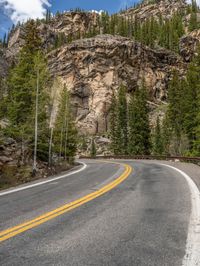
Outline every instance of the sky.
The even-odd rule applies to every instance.
[[[51,10],[53,14],[57,12],[55,11],[60,11],[69,10],[72,8],[76,8],[78,7],[82,9],[89,10],[98,10],[96,11],[105,10],[109,12],[109,13],[113,13],[118,11],[122,8],[131,6],[140,0],[0,0],[0,38],[4,37],[3,36],[13,24],[15,24],[19,21],[21,22],[31,18],[35,19],[44,17],[47,8]],[[200,4],[200,0],[196,1]],[[186,1],[192,1],[188,0]]]

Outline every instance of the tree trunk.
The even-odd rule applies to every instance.
[[[34,175],[37,170],[37,152],[38,136],[38,106],[39,90],[39,70],[37,70],[37,80],[36,97],[36,101],[35,108],[36,106],[35,115],[35,138],[34,151],[33,168],[33,173]]]
[[[51,131],[49,145],[49,161],[48,164],[49,162],[49,167],[53,166],[52,165],[52,148],[53,134],[54,128],[53,127],[50,129]]]

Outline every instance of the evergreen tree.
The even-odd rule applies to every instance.
[[[118,31],[117,33],[121,36],[127,37],[128,35],[128,27],[127,20],[124,18],[122,17],[118,19]]]
[[[82,136],[81,141],[81,150],[84,152],[86,152],[88,147],[87,143],[86,138],[85,136]]]
[[[10,93],[9,95],[9,99],[12,104],[10,104],[8,109],[9,115],[10,121],[11,119],[12,124],[17,126],[26,122],[27,118],[27,115],[31,113],[33,105],[33,88],[33,80],[36,80],[35,65],[34,61],[40,48],[41,42],[37,28],[35,22],[32,20],[26,24],[25,31],[25,40],[24,38],[25,43],[20,53],[19,58],[18,64],[12,69],[11,68],[10,74],[8,80],[9,89]]]
[[[107,34],[111,33],[109,31],[109,22],[110,18],[108,12],[102,12],[101,14],[100,25],[101,23],[102,32],[103,34]]]
[[[49,93],[48,89],[49,83],[49,74],[46,60],[41,52],[37,52],[36,56],[34,58],[34,76],[32,82],[32,86],[34,89],[32,94],[33,100],[33,108],[31,117],[35,118],[29,122],[29,118],[27,121],[30,126],[33,120],[35,123],[35,135],[34,139],[35,143],[35,148],[36,160],[38,156],[38,158],[47,162],[48,158],[48,150],[49,142],[48,144],[49,134],[49,128],[48,124],[49,116],[48,112],[49,104]],[[32,136],[31,130],[30,132],[31,136]],[[37,129],[36,126],[36,121],[37,123]]]
[[[163,143],[163,138],[161,129],[159,116],[157,117],[156,126],[154,131],[153,140],[153,153],[156,155],[162,155],[164,150]]]
[[[138,88],[131,97],[131,99],[129,105],[129,154],[134,155],[139,155],[149,154],[151,146],[150,137],[149,116],[149,112],[147,104],[147,92],[143,81],[141,88]]]
[[[184,120],[183,122],[184,130],[188,137],[190,144],[190,149],[192,150],[193,143],[196,139],[195,129],[196,129],[198,121],[197,120],[197,115],[199,106],[198,105],[198,87],[200,83],[200,73],[199,75],[200,67],[198,70],[196,67],[194,63],[191,63],[188,70],[187,75],[187,83],[185,84],[184,91],[183,106],[184,110],[183,115]]]
[[[118,145],[117,136],[118,138],[117,129],[117,101],[115,96],[113,93],[112,104],[111,102],[110,113],[110,137],[112,141],[111,144],[111,150],[114,154],[118,154],[119,153],[118,149]]]
[[[198,28],[197,15],[197,13],[196,12],[192,12],[190,16],[189,26],[189,30],[190,32]]]
[[[67,161],[71,162],[73,159],[76,153],[77,145],[77,133],[74,122],[70,103],[70,95],[68,91],[67,90],[66,86],[64,86],[60,99],[59,109],[56,121],[54,133],[54,152],[58,154],[59,154],[59,159],[64,158],[65,161]]]
[[[160,19],[160,29],[157,30],[157,36],[155,36],[155,39],[157,39],[160,46],[161,46],[174,51],[177,52],[179,51],[179,38],[183,36],[184,34],[184,30],[183,21],[182,17],[183,17],[180,13],[176,13],[171,17],[173,18],[164,20],[163,19],[161,15]]]
[[[93,137],[91,143],[91,147],[90,154],[91,158],[95,158],[96,156],[96,147],[95,142]]]
[[[196,139],[193,144],[193,153],[191,153],[195,156],[200,156],[200,110],[198,113],[197,120],[198,118],[198,123],[196,129],[195,128]],[[199,107],[200,105],[200,100],[199,102]]]
[[[139,17],[135,16],[134,25],[133,34],[135,39],[139,41],[141,40],[141,23],[138,18]]]
[[[197,12],[198,10],[198,8],[196,0],[192,0],[192,12]]]
[[[170,155],[170,149],[171,133],[172,135],[171,131],[171,127],[168,116],[167,114],[163,120],[162,127],[161,133],[162,132],[163,147],[163,151],[165,155]]]
[[[170,153],[174,155],[181,154],[193,155],[192,154],[199,155],[199,129],[200,121],[199,117],[200,111],[200,69],[200,51],[199,49],[197,55],[189,65],[187,73],[185,79],[180,79],[177,72],[173,72],[173,78],[169,84],[168,99],[169,103],[167,112],[163,127],[163,135],[165,152]]]
[[[51,12],[48,8],[46,11],[46,23],[48,24],[51,20]]]
[[[47,156],[46,151],[43,144],[47,143],[48,136],[44,129],[44,124],[47,120],[46,108],[48,104],[48,97],[46,92],[46,88],[48,83],[48,75],[47,64],[43,54],[40,51],[40,46],[41,42],[38,33],[37,27],[34,21],[30,20],[26,25],[25,30],[25,37],[24,41],[25,43],[19,55],[18,64],[11,69],[8,80],[8,86],[9,92],[6,100],[7,102],[7,115],[10,121],[10,126],[7,130],[7,134],[8,134],[20,139],[22,143],[29,143],[30,147],[33,148],[34,134],[35,107],[37,82],[38,81],[40,88],[38,98],[38,156],[46,160]],[[38,80],[38,72],[40,72]]]
[[[6,48],[8,43],[7,39],[8,40],[7,38],[7,34],[5,32],[3,39],[3,48]]]
[[[190,151],[194,150],[194,146],[193,145],[198,142],[198,137],[199,119],[200,107],[199,103],[200,91],[200,47],[198,50],[198,54],[190,64],[188,70],[186,77],[186,82],[184,88],[184,94],[183,101],[184,111],[183,115],[184,119],[184,131],[186,134],[188,138],[190,147]]]
[[[116,140],[119,154],[127,154],[128,142],[128,125],[127,106],[126,93],[126,89],[122,84],[119,89],[117,103],[117,115],[116,120],[117,118],[116,133],[117,133]]]
[[[168,115],[171,126],[177,139],[180,139],[182,130],[183,130],[183,114],[182,109],[183,111],[182,98],[182,86],[180,86],[180,82],[179,77],[177,71],[174,71],[172,79],[169,85],[168,96],[169,105],[168,108]]]

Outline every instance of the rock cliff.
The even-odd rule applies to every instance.
[[[166,100],[167,94],[167,86],[171,72],[175,69],[179,70],[180,75],[184,75],[185,65],[180,57],[173,53],[163,49],[155,50],[149,48],[139,43],[123,37],[107,35],[100,35],[94,38],[85,39],[73,42],[69,45],[64,46],[59,49],[53,51],[48,55],[49,67],[52,75],[61,77],[63,82],[71,92],[74,109],[74,112],[77,118],[77,124],[80,131],[95,134],[105,132],[108,127],[108,115],[113,93],[122,83],[128,88],[128,92],[134,91],[144,78],[148,88],[151,100],[155,103],[161,103]]]
[[[196,30],[195,30],[181,38],[180,43],[180,53],[182,57],[183,57],[186,62],[190,62],[193,57],[195,54],[196,50],[200,43],[200,29]]]
[[[185,0],[168,0],[154,1],[148,0],[150,1],[143,1],[139,6],[135,8],[131,8],[121,13],[122,16],[127,17],[133,17],[133,20],[136,16],[142,21],[146,20],[145,19],[153,17],[159,19],[161,15],[164,19],[169,19],[174,13],[179,12],[185,13],[187,8],[187,4]]]
[[[65,12],[61,14],[57,13],[56,15],[52,17],[50,21],[49,20],[47,24],[44,20],[42,21],[38,21],[38,30],[42,41],[42,45],[43,49],[50,50],[54,48],[56,40],[62,35],[66,38],[69,42],[71,38],[78,39],[82,38],[84,34],[88,34],[89,28],[95,29],[99,27],[99,14],[92,12],[76,12]],[[24,24],[16,28],[12,33],[9,40],[8,47],[6,51],[6,56],[9,60],[15,58],[20,49],[23,45],[24,41],[23,42],[24,30]]]
[[[104,132],[108,130],[109,110],[113,93],[122,83],[128,88],[128,92],[132,91],[140,84],[142,79],[145,79],[149,91],[150,99],[150,106],[154,109],[159,105],[166,101],[167,97],[168,82],[173,70],[177,69],[182,77],[187,67],[187,64],[191,59],[195,53],[196,48],[200,40],[200,36],[199,29],[184,36],[180,41],[180,56],[170,51],[158,48],[152,49],[132,40],[118,36],[106,35],[98,35],[93,38],[86,38],[91,29],[97,32],[101,32],[100,15],[94,12],[88,12],[74,11],[55,15],[48,21],[38,21],[38,29],[42,42],[42,47],[46,52],[49,64],[50,73],[54,77],[59,77],[71,92],[74,112],[79,130],[83,133],[95,134]],[[159,19],[161,14],[164,18],[169,18],[178,11],[185,14],[184,19],[187,23],[188,19],[187,14],[187,3],[183,0],[167,0],[163,1],[145,1],[136,8],[131,8],[119,14],[127,18],[136,18],[142,21],[148,18],[153,17]],[[6,63],[16,59],[16,56],[23,44],[24,27],[23,25],[16,28],[10,37],[8,47],[4,56],[0,60],[0,75],[6,72]],[[66,37],[66,44],[57,49],[54,48],[58,37]],[[71,42],[71,39],[79,39],[76,41]]]

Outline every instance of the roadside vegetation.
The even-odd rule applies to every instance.
[[[18,156],[17,163],[11,168],[0,165],[0,174],[4,176],[2,187],[15,172],[25,176],[20,182],[28,181],[39,172],[39,167],[51,169],[62,164],[68,166],[73,164],[79,142],[71,104],[71,97],[66,85],[60,83],[55,86],[55,78],[50,76],[45,53],[78,39],[93,37],[99,34],[107,34],[123,36],[140,42],[152,48],[165,48],[179,54],[179,40],[186,33],[200,28],[197,16],[199,9],[195,1],[182,13],[178,12],[166,20],[161,14],[158,20],[153,17],[140,22],[139,18],[125,17],[123,11],[118,14],[109,15],[106,11],[100,14],[95,25],[91,26],[84,32],[77,32],[67,36],[62,32],[57,34],[52,45],[43,49],[38,26],[42,23],[47,25],[52,23],[53,18],[49,10],[44,20],[31,20],[24,24],[24,44],[20,52],[10,68],[8,76],[0,81],[0,120],[4,121],[0,134],[0,145],[3,149],[4,142],[7,138],[13,147],[20,146],[16,152]],[[149,118],[148,92],[144,80],[130,95],[127,87],[121,85],[117,92],[114,92],[109,115],[110,119],[106,136],[111,139],[110,149],[113,154],[120,155],[177,155],[200,156],[200,47],[192,62],[190,63],[185,77],[180,77],[177,72],[173,72],[171,80],[168,86],[168,103],[164,118],[158,116],[154,128],[150,125]],[[12,27],[8,34],[0,42],[0,56],[8,46],[10,37],[20,24]],[[59,85],[60,94],[56,114],[52,119],[54,99],[52,91],[57,89]],[[96,140],[92,138],[90,142],[90,157],[95,157],[97,153]],[[83,136],[82,150],[87,150],[87,144]],[[184,18],[188,14],[189,20],[186,28]],[[73,12],[86,12],[79,9],[73,10]],[[58,12],[55,17],[63,15]]]
[[[147,154],[160,155],[189,156],[200,156],[200,47],[198,50],[198,54],[190,64],[185,78],[180,78],[177,72],[173,72],[172,79],[169,85],[167,110],[165,116],[161,121],[158,115],[155,127],[150,130],[149,118],[148,97],[147,91],[144,83],[133,92],[128,103],[126,95],[127,93],[127,88],[120,86],[118,93],[114,94],[113,97],[110,113],[110,136],[112,140],[111,148],[113,153],[116,155],[149,155]]]
[[[35,22],[32,20],[25,25],[24,45],[20,52],[16,61],[10,69],[8,77],[1,89],[3,96],[0,102],[0,118],[8,121],[6,127],[1,130],[2,138],[11,138],[21,145],[20,155],[18,159],[18,166],[25,169],[27,164],[32,164],[32,170],[29,169],[29,175],[37,175],[38,167],[37,161],[46,163],[47,167],[51,168],[62,162],[67,162],[67,165],[73,164],[76,151],[76,131],[71,110],[70,99],[70,94],[67,90],[66,86],[62,86],[57,115],[53,126],[51,122],[51,117],[52,101],[51,94],[53,80],[50,76],[45,55],[41,47],[41,41],[39,37],[39,33]]]

